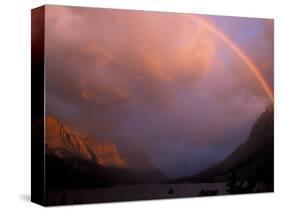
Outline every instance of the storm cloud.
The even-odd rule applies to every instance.
[[[46,6],[46,76],[47,114],[55,116],[62,120],[76,132],[84,136],[92,134],[102,138],[108,138],[118,145],[121,151],[142,151],[149,155],[153,164],[171,176],[180,176],[192,174],[224,158],[236,147],[245,140],[254,122],[270,102],[263,89],[246,65],[229,47],[213,34],[184,14],[85,8],[54,6]],[[273,21],[264,19],[250,19],[229,17],[201,16],[226,33],[257,65],[268,82],[273,86]]]

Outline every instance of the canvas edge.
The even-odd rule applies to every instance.
[[[45,6],[40,6],[42,7],[35,8],[31,10],[31,201],[40,205],[46,206],[45,181],[45,144],[44,127],[45,93],[44,84],[45,86],[45,72],[44,68],[45,64],[45,56],[44,52],[45,44]]]

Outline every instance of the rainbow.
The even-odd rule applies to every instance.
[[[262,73],[249,57],[228,37],[221,31],[218,29],[213,25],[206,20],[197,16],[193,15],[188,15],[193,21],[202,26],[209,31],[219,38],[221,40],[234,51],[249,68],[258,81],[261,85],[266,94],[269,98],[272,103],[274,100],[274,96],[273,91],[271,87],[265,78]]]

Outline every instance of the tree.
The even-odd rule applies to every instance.
[[[235,171],[233,170],[226,185],[227,187],[226,191],[231,194],[238,194],[253,193],[256,186],[256,181],[253,179],[249,179],[248,181],[242,180],[238,180],[238,178]]]

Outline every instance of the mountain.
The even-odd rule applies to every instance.
[[[134,169],[146,174],[147,176],[151,176],[151,178],[153,182],[157,182],[159,178],[160,179],[168,179],[168,177],[164,174],[156,167],[152,164],[150,159],[148,155],[145,152],[141,151],[137,151],[133,150],[130,152],[121,152],[122,157],[126,160],[129,167],[134,167]]]
[[[274,111],[273,109],[273,105],[270,105],[261,115],[257,120],[253,126],[249,136],[245,143],[242,144],[237,148],[226,158],[218,164],[192,176],[185,177],[169,181],[169,183],[177,183],[200,182],[225,182],[229,177],[231,173],[235,172],[238,177],[242,180],[254,179],[255,181],[265,183],[273,188],[274,154],[274,145],[273,141],[274,127],[273,115]]]
[[[146,153],[142,151],[133,150],[129,152],[121,152],[121,154],[127,161],[129,166],[134,167],[138,169],[147,169],[152,167],[153,166],[150,161],[151,161],[149,157]]]
[[[58,151],[62,149],[77,156],[78,157],[82,157],[86,159],[92,159],[93,155],[89,152],[87,147],[84,143],[83,140],[76,135],[73,134],[71,130],[66,127],[61,121],[53,117],[49,116],[50,117],[46,117],[46,144],[48,149],[53,149],[54,151],[57,150],[57,155],[62,154],[59,156],[63,157],[62,152],[60,153]]]
[[[77,135],[76,135],[57,118],[49,116],[46,119],[46,180],[47,188],[52,190],[61,189],[86,188],[110,186],[118,184],[133,184],[156,183],[168,179],[165,175],[153,166],[142,166],[142,169],[132,166],[135,164],[128,161],[120,154],[117,146],[111,140],[98,139],[94,136],[89,136],[83,139]]]
[[[118,151],[117,146],[108,140],[99,140],[93,136],[89,136],[83,139],[76,135],[69,129],[59,120],[56,118],[50,116],[46,118],[46,143],[50,152],[52,150],[57,156],[64,157],[82,157],[82,158],[94,161],[99,165],[106,167],[117,167],[124,168],[128,167],[126,162],[120,155]]]
[[[116,145],[114,144],[109,140],[99,140],[95,137],[93,136],[89,136],[84,139],[84,143],[85,143],[87,147],[89,152],[93,155],[95,155],[98,164],[107,167],[117,167],[128,168],[128,164],[120,155]]]

